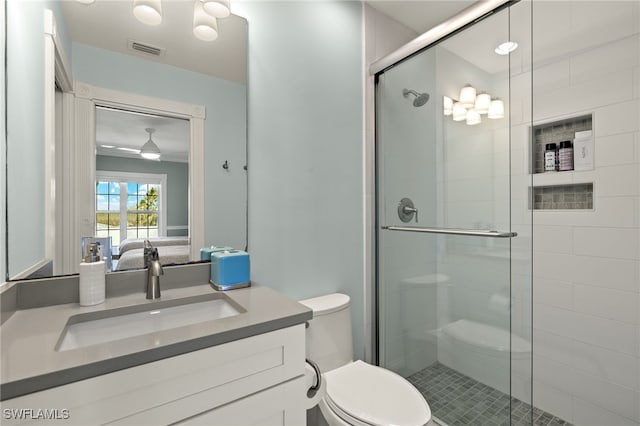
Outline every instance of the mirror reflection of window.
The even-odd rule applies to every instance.
[[[130,173],[108,172],[98,172],[96,184],[96,221],[95,236],[100,237],[112,237],[112,247],[118,247],[123,240],[134,238],[145,238],[166,236],[166,225],[164,220],[165,210],[162,203],[166,189],[166,175],[156,174],[135,175]]]

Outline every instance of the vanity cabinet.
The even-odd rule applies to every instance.
[[[68,419],[57,420],[61,424],[157,425],[174,423],[186,425],[296,425],[305,424],[306,413],[303,402],[306,394],[304,387],[305,353],[304,323],[294,326],[246,338],[99,376],[8,400],[2,403],[3,424],[30,424],[27,420],[7,419],[7,409],[29,409],[68,410]],[[41,419],[33,419],[32,424],[43,424]],[[56,423],[47,419],[46,424]]]

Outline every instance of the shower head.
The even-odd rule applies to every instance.
[[[403,89],[403,96],[408,99],[409,94],[412,94],[416,97],[413,101],[413,106],[416,107],[420,107],[424,105],[429,101],[430,95],[427,93],[419,93],[414,90],[407,89]]]

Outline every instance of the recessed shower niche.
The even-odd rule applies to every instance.
[[[530,190],[530,203],[529,208],[535,210],[593,210],[593,182],[587,182],[580,178],[580,172],[594,169],[594,149],[595,141],[592,130],[593,117],[589,114],[540,124],[532,127],[531,154],[530,171],[534,176],[534,183]]]

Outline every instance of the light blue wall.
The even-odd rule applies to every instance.
[[[236,83],[127,55],[119,54],[81,44],[73,43],[73,71],[75,79],[95,86],[188,103],[204,105],[206,109],[205,134],[205,232],[205,243],[243,248],[246,240],[246,219],[244,214],[246,203],[246,174],[244,170],[246,146],[246,87]],[[226,172],[221,166],[226,159],[232,167]]]
[[[96,170],[109,171],[132,172],[158,174],[167,174],[167,186],[166,190],[167,204],[167,226],[188,226],[188,163],[164,161],[152,161],[139,159],[110,156],[96,155]],[[168,233],[169,236],[182,235],[186,235],[186,230],[182,234]]]
[[[265,2],[248,2],[245,13],[249,23],[249,247],[252,257],[252,280],[280,291],[296,300],[339,291],[351,295],[355,357],[364,356],[363,283],[363,131],[362,5],[356,2]]]
[[[45,258],[44,244],[39,244],[45,233],[44,198],[45,181],[44,170],[44,9],[50,9],[54,12],[60,41],[66,50],[68,60],[71,60],[70,47],[63,16],[59,9],[60,5],[52,1],[33,1],[7,0],[7,66],[6,70],[7,86],[7,166],[8,188],[7,192],[8,214],[8,245],[9,259],[8,272],[12,276],[25,270]]]

